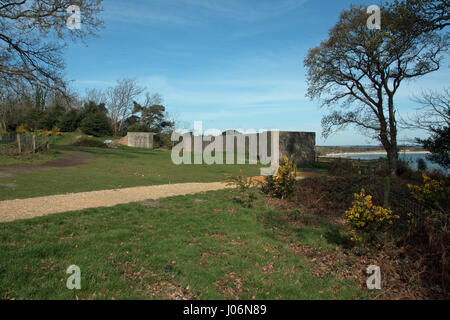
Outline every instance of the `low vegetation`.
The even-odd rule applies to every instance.
[[[74,146],[93,147],[102,148],[106,148],[107,146],[104,142],[97,140],[90,139],[85,137],[83,137],[73,143],[72,145]]]
[[[277,206],[258,194],[253,208],[249,209],[237,204],[229,191],[219,191],[189,196],[183,196],[118,206],[111,208],[100,208],[0,224],[0,298],[5,299],[248,299],[366,299],[371,295],[361,284],[359,271],[347,278],[337,276],[348,268],[343,264],[332,266],[322,274],[322,263],[304,255],[298,248],[304,243],[311,250],[323,250],[336,253],[335,245],[321,236],[329,227],[326,221],[315,224],[308,223],[292,226],[286,222],[286,213],[278,210]],[[67,290],[66,285],[68,275],[64,272],[73,263],[81,268],[81,290]],[[298,218],[307,221],[312,217],[304,216]]]
[[[384,272],[385,297],[394,298],[441,298],[449,294],[448,262],[450,233],[448,220],[450,210],[449,201],[449,178],[437,172],[428,172],[424,181],[420,173],[410,169],[391,181],[390,198],[389,207],[384,207],[384,175],[377,172],[364,174],[352,169],[350,165],[339,162],[330,166],[330,176],[303,180],[298,183],[296,194],[287,206],[296,208],[301,212],[307,212],[321,218],[326,218],[336,226],[343,227],[328,235],[334,239],[335,243],[345,249],[350,256],[358,256],[368,261],[375,260]]]
[[[265,177],[265,184],[263,184],[262,189],[264,193],[277,198],[283,199],[287,199],[293,195],[295,186],[297,169],[294,160],[293,156],[290,157],[284,156],[283,161],[280,165],[276,174],[274,175],[270,175]]]

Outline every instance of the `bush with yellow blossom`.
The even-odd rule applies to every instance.
[[[26,133],[28,130],[25,124],[22,124],[16,127],[16,132],[19,133]]]
[[[354,200],[351,208],[344,213],[345,222],[349,228],[352,235],[350,239],[353,241],[373,241],[376,237],[376,233],[378,232],[387,225],[392,225],[396,219],[399,219],[399,216],[393,214],[391,209],[378,206],[373,204],[371,195],[366,195],[365,190],[363,188],[359,194],[354,194]]]
[[[293,193],[295,189],[295,185],[297,172],[296,166],[294,162],[294,157],[292,154],[289,159],[287,156],[283,156],[284,163],[279,166],[277,174],[273,176],[267,176],[265,179],[265,183],[262,188],[263,192],[277,198],[286,199],[290,197]]]
[[[27,126],[27,124],[21,124],[16,128],[16,132],[21,135],[30,135],[34,136],[33,139],[33,147],[32,151],[35,152],[36,150],[45,151],[50,151],[50,136],[62,136],[61,130],[57,126],[53,126],[52,130],[40,129],[35,129]],[[20,145],[19,147],[19,153],[23,152],[22,151]],[[40,138],[36,141],[36,137]]]
[[[424,205],[433,206],[439,205],[440,203],[444,202],[450,198],[450,187],[445,187],[443,180],[436,180],[431,178],[424,173],[422,175],[423,181],[422,185],[414,185],[408,184],[408,187],[412,196],[419,202]]]
[[[429,230],[434,229],[435,235],[441,232],[440,231],[448,229],[449,221],[450,193],[450,187],[445,186],[444,181],[433,179],[424,173],[422,175],[423,181],[422,185],[414,185],[408,184],[408,187],[413,198],[422,206],[423,210],[414,213],[408,213],[408,221],[413,228],[418,229],[424,229],[426,224]]]

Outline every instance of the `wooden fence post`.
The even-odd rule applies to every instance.
[[[17,133],[16,136],[17,137],[18,149],[19,155],[21,152],[21,138],[20,133]]]
[[[32,141],[33,153],[37,152],[36,151],[36,137],[33,133],[32,137]]]

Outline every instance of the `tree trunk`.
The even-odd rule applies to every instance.
[[[389,172],[390,176],[395,177],[396,173],[398,158],[397,135],[397,123],[395,117],[393,94],[389,92],[388,95],[389,120],[389,142],[390,147],[387,151],[388,160],[389,168]]]
[[[2,119],[0,125],[0,132],[2,129],[5,133],[7,131],[6,122],[6,120],[4,119]]]
[[[386,150],[387,151],[388,169],[388,174],[386,178],[386,182],[384,190],[384,207],[387,208],[389,207],[390,194],[391,178],[395,177],[396,176],[398,157],[398,152],[396,144],[395,147],[391,144],[391,147]]]
[[[394,177],[396,174],[398,158],[398,151],[396,145],[395,147],[391,146],[391,148],[387,150],[387,154],[388,166],[389,176]]]

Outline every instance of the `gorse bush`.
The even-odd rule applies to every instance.
[[[262,191],[267,194],[274,197],[282,199],[286,199],[290,197],[293,193],[295,189],[296,177],[297,170],[294,161],[293,155],[289,158],[286,156],[283,157],[284,163],[279,166],[277,174],[273,176],[265,176],[265,183],[262,187]]]
[[[408,187],[413,198],[422,206],[423,210],[412,213],[408,213],[409,221],[409,233],[416,236],[425,235],[429,239],[435,238],[436,239],[444,237],[444,234],[448,234],[448,230],[450,223],[449,219],[450,199],[450,187],[445,186],[444,180],[436,180],[431,178],[425,174],[423,174],[423,181],[422,185],[414,185],[408,184]]]
[[[62,135],[61,130],[59,127],[55,125],[51,130],[39,129],[29,128],[26,124],[22,124],[16,127],[16,132],[19,133],[27,133],[32,134],[38,136],[58,136]]]
[[[408,213],[408,219],[409,226],[408,233],[404,240],[407,245],[416,248],[423,248],[420,255],[422,260],[427,262],[427,277],[433,279],[434,283],[439,283],[445,294],[450,293],[450,251],[449,247],[450,239],[450,188],[444,180],[439,180],[431,178],[424,173],[422,176],[423,180],[422,185],[408,185],[412,197],[421,205],[422,209],[415,212]]]
[[[419,186],[420,185],[414,185],[408,184],[408,188],[409,188],[412,195],[415,199],[424,205],[428,207],[438,207],[442,204],[449,201],[450,192],[450,188],[445,186],[443,180],[439,181],[431,178],[425,174],[422,174],[423,180],[423,184]]]
[[[231,174],[226,174],[225,177],[226,177],[227,185],[235,187],[239,195],[238,197],[235,197],[235,200],[243,206],[247,208],[252,208],[254,201],[256,198],[256,192],[254,187],[253,189],[253,183],[251,178],[244,175],[240,169],[240,174],[235,176]]]
[[[397,215],[394,215],[391,209],[378,206],[373,204],[371,195],[366,195],[363,188],[359,194],[354,194],[354,200],[351,208],[344,213],[345,222],[349,228],[352,235],[351,238],[352,241],[366,242],[370,242],[377,239],[377,233],[381,232],[386,225],[392,225],[395,220],[401,218]]]
[[[16,132],[19,133],[24,133],[28,132],[28,130],[26,126],[26,124],[22,124],[16,127]]]

